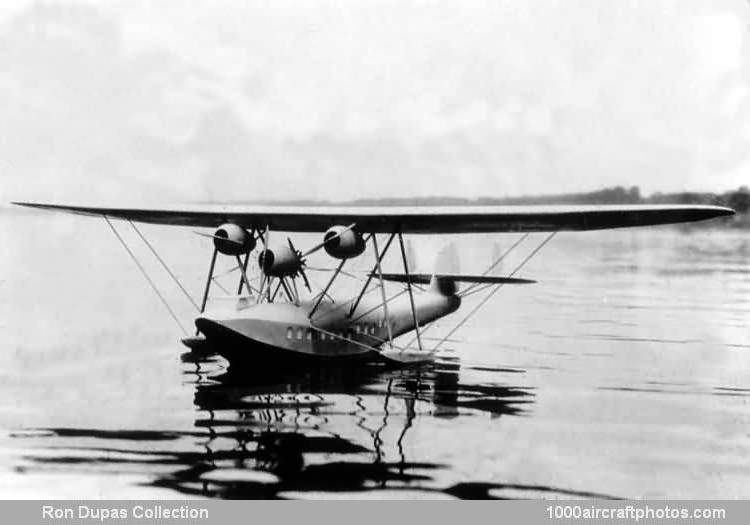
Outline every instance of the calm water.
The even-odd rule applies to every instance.
[[[540,280],[535,285],[504,288],[446,344],[433,365],[393,370],[377,364],[350,369],[228,370],[222,358],[187,356],[176,327],[101,220],[1,211],[0,326],[4,336],[0,354],[0,494],[4,497],[64,497],[388,498],[525,497],[750,498],[750,234],[660,229],[558,235],[519,275]],[[205,240],[185,231],[145,226],[144,231],[194,294],[199,294],[209,256]],[[463,272],[478,272],[517,238],[512,236],[455,238]],[[420,270],[429,271],[446,239],[417,238],[411,246]],[[189,326],[189,305],[144,251],[139,251]],[[465,307],[426,334],[432,344],[470,309]],[[544,237],[534,237],[502,265],[506,273]],[[294,237],[299,246],[313,245],[317,237]],[[326,276],[319,272],[312,279],[324,284]]]

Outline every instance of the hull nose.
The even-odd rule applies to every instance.
[[[221,353],[221,349],[225,347],[234,347],[255,343],[253,339],[233,329],[225,323],[205,317],[200,317],[195,320],[196,328],[205,339],[208,342]]]
[[[204,337],[209,338],[210,334],[219,330],[220,330],[221,326],[217,322],[204,317],[200,317],[195,320],[195,324],[197,329]]]

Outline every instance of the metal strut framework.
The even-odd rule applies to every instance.
[[[368,274],[366,281],[361,290],[357,298],[354,302],[349,312],[348,317],[351,317],[355,311],[367,289],[379,265],[382,261],[396,234],[394,233],[390,235],[382,253],[378,256],[376,247],[376,262],[372,269]],[[370,237],[374,240],[375,234],[371,234]]]
[[[413,290],[414,285],[411,281],[411,275],[402,234],[397,231],[391,235],[383,251],[379,250],[376,236],[371,234],[375,258],[375,264],[364,285],[350,309],[349,318],[355,310],[361,299],[368,291],[367,289],[372,278],[377,278],[380,285],[381,303],[356,316],[354,322],[383,307],[386,325],[388,329],[388,339],[384,340],[373,336],[374,344],[370,345],[330,332],[319,327],[313,327],[313,329],[337,339],[378,351],[377,346],[387,342],[390,348],[398,349],[399,354],[411,349],[412,343],[417,342],[419,351],[423,351],[422,337],[426,331],[436,325],[434,322],[426,325],[424,329],[420,329],[416,306],[414,301]],[[398,346],[394,344],[391,321],[388,306],[390,302],[408,292],[416,336],[405,346]],[[387,297],[382,269],[382,264],[391,242],[398,235],[402,261],[406,278],[406,288],[390,297]],[[433,349],[429,351],[427,355],[433,354],[483,306],[504,285],[500,284],[481,285],[476,284],[469,287],[462,297],[479,293],[490,288],[494,289],[462,319],[447,335],[440,339]],[[485,277],[495,268],[517,247],[528,238],[528,234],[524,234],[481,274]],[[536,247],[532,251],[509,275],[510,278],[523,268],[552,238],[556,232],[552,232]],[[331,280],[318,298],[315,308],[317,308],[321,298],[327,291],[333,281],[341,273],[341,263]],[[389,355],[394,358],[393,354]]]
[[[411,307],[412,315],[416,333],[416,338],[418,343],[418,347],[420,351],[423,349],[420,334],[420,330],[414,300],[410,275],[409,272],[407,259],[404,246],[403,238],[401,233],[399,230],[398,235],[404,269],[406,276],[407,286]]]
[[[416,307],[410,270],[402,234],[399,228],[389,236],[382,253],[379,249],[377,238],[373,232],[364,241],[372,240],[375,262],[347,315],[351,319],[374,277],[378,277],[381,303],[358,315],[355,321],[382,307],[388,336],[387,343],[391,349],[397,349],[401,353],[409,349],[416,340],[419,350],[423,350],[422,335],[436,323],[428,323],[421,331]],[[251,252],[247,250],[243,260],[239,254],[235,256],[237,265],[240,275],[237,294],[241,296],[244,286],[251,295],[254,290],[258,292],[257,302],[261,302],[266,295],[268,301],[273,301],[281,289],[289,301],[299,305],[300,297],[294,277],[290,286],[285,278],[279,278],[275,291],[271,294],[272,278],[261,270],[259,291],[251,286],[246,272]],[[404,347],[394,345],[393,330],[388,305],[392,300],[408,293],[416,337]],[[398,235],[401,257],[406,280],[406,288],[387,298],[382,263],[393,240]],[[202,313],[205,309],[212,284],[215,280],[214,271],[219,250],[215,246],[212,254],[207,278],[200,307],[193,299],[163,259],[132,221],[128,221],[137,234],[194,307]],[[491,289],[489,293],[427,353],[432,355],[481,308],[499,291],[503,284],[484,284],[475,283],[459,294],[463,298]],[[137,258],[107,216],[103,215],[104,219],[182,331],[187,333],[176,314]],[[315,303],[307,317],[311,319],[339,275],[348,273],[342,270],[347,259],[342,259],[324,288],[316,298]],[[386,340],[373,336],[374,344],[367,344],[313,325],[313,329],[334,338],[377,351]],[[507,277],[512,277],[526,265],[552,238],[556,232],[551,232]],[[527,232],[509,248],[483,272],[482,276],[488,275],[512,251],[529,237]],[[264,234],[254,227],[253,236],[257,233],[266,250],[269,245],[271,226],[267,225]]]
[[[211,285],[213,279],[213,275],[216,261],[218,253],[218,249],[215,247],[212,254],[210,265],[203,296],[200,309],[200,313],[203,313],[207,302]]]
[[[252,294],[252,289],[249,282],[247,278],[247,268],[251,251],[249,249],[245,255],[244,262],[240,265],[240,259],[238,255],[237,258],[238,265],[242,274],[239,281],[237,295],[241,295],[244,283],[248,289],[248,293]],[[253,238],[255,234],[253,231]]]
[[[389,298],[386,295],[381,263],[384,258],[391,243],[397,234],[395,231],[390,237],[385,247],[382,252],[379,251],[377,241],[375,234],[371,234],[367,240],[372,239],[375,258],[375,265],[353,306],[348,314],[349,318],[355,310],[364,294],[367,293],[367,288],[376,270],[379,277],[382,302],[378,305],[357,317],[354,321],[382,307],[384,310],[384,315],[388,336],[388,343],[390,348],[395,348],[401,353],[407,349],[395,345],[393,341],[392,327],[388,307],[388,303],[401,295],[408,292],[405,290]],[[376,346],[370,345],[339,334],[334,333],[317,326],[312,325],[312,329],[333,338],[337,339],[357,345],[372,351],[380,352]],[[321,294],[315,306],[316,309],[320,302],[320,298],[324,296],[335,278],[342,273],[341,269],[344,261],[341,262],[335,273],[335,274]],[[377,345],[387,342],[373,336],[368,336],[374,339]],[[310,315],[314,312],[314,308]]]
[[[388,303],[408,291],[405,290],[389,298],[386,295],[381,263],[397,233],[393,232],[390,236],[382,252],[379,251],[375,234],[371,234],[365,239],[365,243],[372,238],[375,258],[375,263],[365,282],[365,283],[349,311],[347,317],[351,318],[362,298],[367,292],[368,287],[376,271],[379,277],[382,302],[356,318],[353,322],[383,306],[385,322],[387,329],[389,346],[400,351],[405,349],[393,344],[392,326],[388,309]],[[346,260],[342,260],[328,283],[319,296],[309,315],[310,320],[318,307],[321,301],[338,275],[348,273],[341,270]],[[313,329],[338,339],[362,346],[374,351],[379,351],[377,347],[329,332],[317,326],[312,326]],[[386,341],[370,335],[380,345]],[[346,303],[342,303],[336,310],[343,307]],[[353,279],[358,277],[349,274]]]
[[[268,293],[268,297],[270,298],[270,290],[266,292],[266,284],[268,284],[268,288],[270,289],[270,277],[265,274],[261,265],[261,270],[259,274],[259,291],[257,300],[257,304],[261,302],[265,293]],[[267,250],[269,246],[270,234],[270,223],[266,225],[265,233],[260,236],[264,249]]]
[[[384,315],[387,329],[389,346],[393,349],[393,342],[392,329],[388,310],[387,301],[383,277],[382,278],[381,258],[386,254],[386,249],[380,256],[377,244],[377,235],[372,235],[373,244],[377,270],[380,282],[381,295],[382,297],[384,311]],[[392,234],[391,238],[393,238]]]
[[[333,275],[319,295],[318,298],[313,307],[308,315],[308,318],[311,319],[324,297],[326,296],[328,291],[338,275],[339,275],[347,259],[342,259]]]
[[[212,254],[208,273],[199,312],[203,314],[207,303],[211,286],[215,281],[215,284],[227,292],[215,278],[214,273],[216,261],[219,251],[215,245]],[[244,263],[238,254],[235,256],[238,267],[240,274],[237,296],[241,295],[243,285],[247,288],[248,293],[252,295],[253,288],[250,283],[246,273],[248,263],[251,250],[248,250],[245,255]],[[255,229],[251,235],[255,237]]]

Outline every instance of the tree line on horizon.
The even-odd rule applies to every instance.
[[[742,185],[739,189],[722,192],[656,192],[645,197],[638,186],[616,186],[588,192],[510,197],[491,197],[469,198],[452,196],[363,198],[354,200],[333,202],[328,200],[300,199],[277,201],[273,203],[291,206],[335,206],[424,206],[537,205],[554,205],[574,204],[583,205],[616,204],[696,204],[726,206],[733,209],[738,213],[733,217],[725,217],[718,220],[725,226],[750,229],[750,187]],[[251,204],[255,203],[272,204],[266,201],[233,201],[234,204]]]
[[[350,204],[366,206],[401,205],[480,205],[525,204],[689,204],[706,204],[726,206],[734,209],[739,214],[747,214],[750,210],[750,188],[743,186],[737,189],[720,193],[706,192],[657,192],[647,196],[643,196],[638,186],[625,187],[616,186],[590,192],[512,197],[485,197],[473,199],[441,196],[431,197],[369,198],[353,200]]]

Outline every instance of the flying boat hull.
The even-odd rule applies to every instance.
[[[378,352],[362,348],[352,349],[327,347],[318,351],[306,351],[281,341],[269,342],[253,335],[254,323],[243,320],[235,320],[235,322],[217,321],[204,318],[196,319],[196,325],[212,349],[227,360],[232,365],[247,367],[257,366],[270,367],[298,365],[321,365],[334,360],[339,361],[344,360],[356,362],[377,358]],[[267,333],[272,327],[265,326],[263,331]]]
[[[255,304],[245,298],[233,304],[214,305],[196,319],[195,324],[203,339],[190,338],[183,341],[188,347],[207,346],[233,364],[255,365],[323,363],[332,360],[363,360],[374,359],[412,363],[416,359],[405,349],[392,349],[388,343],[388,323],[392,338],[414,330],[414,324],[407,296],[391,301],[388,322],[375,299],[363,301],[352,315],[348,315],[348,304],[324,302],[310,319],[314,303],[267,303]],[[446,296],[439,293],[425,293],[418,297],[415,304],[421,326],[458,309],[461,300],[455,296]],[[423,360],[427,353],[421,352]]]

